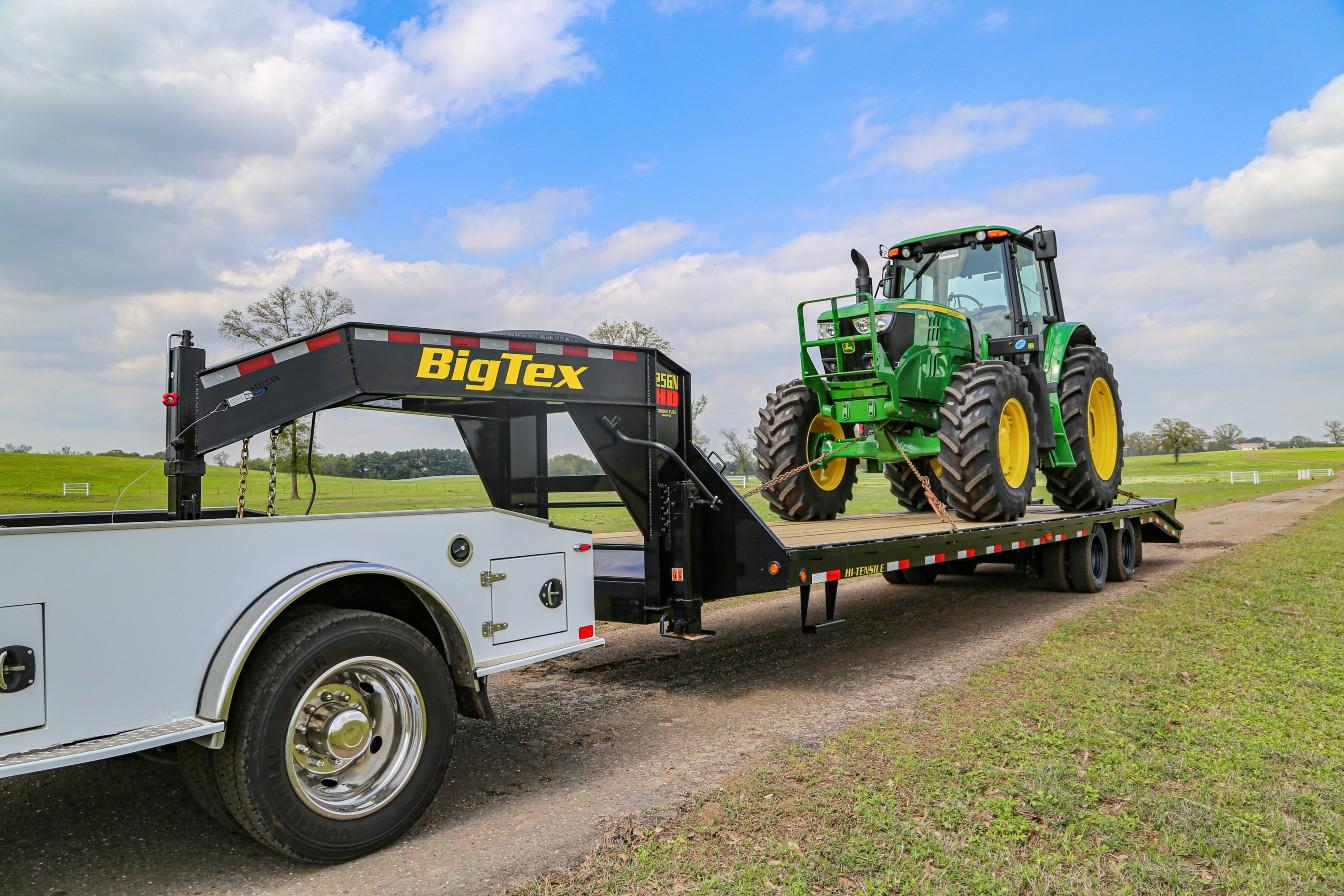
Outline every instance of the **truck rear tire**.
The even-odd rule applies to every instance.
[[[910,469],[909,465],[903,460],[884,464],[884,474],[890,486],[890,490],[902,507],[911,512],[931,512],[932,508],[925,493],[922,484]],[[934,495],[940,500],[946,502],[946,493],[939,478],[941,467],[933,458],[917,458],[912,460],[917,470],[928,478]]]
[[[1063,361],[1058,387],[1063,428],[1076,462],[1072,467],[1049,468],[1044,470],[1048,488],[1057,506],[1066,512],[1084,512],[1102,510],[1113,506],[1120,483],[1123,465],[1123,422],[1118,386],[1108,357],[1100,348],[1088,345],[1075,345],[1068,348]]]
[[[821,414],[816,395],[798,379],[781,385],[767,398],[765,407],[760,410],[760,424],[754,429],[757,476],[764,483],[786,471],[806,464],[818,455],[813,446],[823,433],[838,437],[848,434],[841,424]],[[852,494],[857,473],[855,461],[848,459],[835,459],[818,468],[806,469],[761,492],[773,511],[783,519],[793,521],[831,520],[841,513]]]
[[[1034,487],[1037,455],[1036,414],[1026,377],[1012,364],[1002,361],[983,361],[964,366],[951,377],[940,412],[939,428],[941,477],[948,504],[961,518],[972,521],[1012,521],[1024,515]]]
[[[219,751],[206,748],[196,743],[188,741],[178,745],[177,753],[179,765],[187,790],[209,817],[228,830],[241,833],[241,829],[226,805],[218,784],[215,760]]]
[[[1087,536],[1070,540],[1063,545],[1067,560],[1069,580],[1074,591],[1080,593],[1098,593],[1105,587],[1109,562],[1107,538],[1101,527],[1094,527]]]
[[[370,853],[395,840],[418,820],[439,790],[452,750],[457,718],[450,673],[441,655],[419,631],[385,614],[314,607],[269,633],[246,663],[232,704],[225,742],[213,763],[223,804],[243,829],[266,846],[304,862],[339,862]]]
[[[1138,558],[1135,530],[1128,520],[1120,520],[1118,524],[1108,527],[1108,563],[1107,580],[1114,582],[1123,582],[1131,579],[1137,566]]]

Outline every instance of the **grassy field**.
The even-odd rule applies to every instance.
[[[1344,601],[1344,506],[1341,502],[1280,537],[1191,569],[1156,591],[1096,611],[1058,629],[1042,645],[986,669],[964,686],[930,699],[914,713],[850,731],[814,750],[792,749],[712,793],[680,818],[523,891],[533,896],[622,893],[789,894],[842,893],[1029,894],[1340,894],[1344,888]],[[1313,544],[1312,562],[1303,562],[1302,543]]]
[[[107,509],[112,507],[122,489],[127,489],[119,507],[127,509],[163,507],[166,486],[160,462],[147,459],[0,453],[0,514]],[[1242,453],[1222,452],[1193,455],[1176,466],[1169,457],[1128,458],[1126,462],[1127,479],[1138,480],[1132,489],[1145,496],[1178,497],[1183,509],[1248,498],[1300,485],[1295,481],[1233,486],[1223,482],[1154,482],[1152,477],[1171,475],[1211,475],[1233,469],[1295,470],[1301,467],[1344,467],[1344,448],[1274,450]],[[487,506],[481,482],[471,477],[413,481],[386,481],[319,476],[315,513]],[[553,515],[557,522],[602,532],[627,531],[636,528],[624,509],[560,510]],[[848,513],[866,513],[896,509],[882,476],[861,475]],[[237,501],[238,475],[236,468],[207,467],[204,498],[210,506],[231,506]],[[301,500],[289,500],[288,477],[280,477],[279,513],[304,513],[310,486],[305,475],[300,481]],[[266,473],[250,471],[248,506],[265,507]],[[90,497],[61,497],[62,482],[90,482]],[[751,503],[764,515],[769,514],[764,501],[755,496]],[[1037,495],[1048,500],[1046,489],[1038,488]],[[613,495],[589,496],[611,499]]]

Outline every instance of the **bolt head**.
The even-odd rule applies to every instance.
[[[323,691],[320,696],[324,702],[331,702],[334,698],[332,692],[328,691]]]
[[[304,710],[309,713],[315,712],[317,708],[315,704],[307,704],[304,706]]]
[[[351,698],[349,694],[345,692],[341,692],[339,695],[340,702],[349,702]]]

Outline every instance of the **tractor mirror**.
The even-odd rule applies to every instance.
[[[1034,256],[1038,261],[1051,260],[1057,257],[1057,248],[1056,235],[1053,230],[1040,230],[1032,237]]]

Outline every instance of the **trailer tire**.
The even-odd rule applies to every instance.
[[[964,519],[972,521],[1012,521],[1024,515],[1034,486],[1037,460],[1036,414],[1027,379],[1012,363],[990,360],[966,365],[951,376],[940,411],[939,429],[941,480],[950,507]]]
[[[223,827],[233,832],[242,833],[241,828],[225,803],[217,778],[216,760],[219,751],[208,749],[196,743],[188,741],[179,744],[177,750],[178,762],[187,790],[206,814]]]
[[[1135,532],[1128,520],[1121,520],[1118,524],[1107,528],[1108,565],[1107,580],[1114,582],[1123,582],[1131,579],[1137,566],[1137,550]]]
[[[1069,592],[1073,590],[1069,577],[1069,573],[1064,543],[1052,543],[1037,548],[1038,571],[1042,582],[1048,590],[1060,592]]]
[[[1142,533],[1142,526],[1132,519],[1126,521],[1133,531],[1135,542],[1135,568],[1141,567],[1144,562],[1144,543]]]
[[[1074,591],[1080,593],[1098,593],[1105,587],[1109,562],[1108,540],[1101,527],[1094,527],[1086,536],[1068,541],[1064,546],[1068,568],[1068,577]]]
[[[760,412],[760,424],[754,429],[757,476],[764,483],[785,472],[803,465],[813,458],[810,446],[823,429],[848,435],[850,430],[828,417],[822,417],[816,395],[798,379],[781,385],[769,396]],[[856,463],[851,459],[835,459],[816,470],[803,470],[775,485],[762,488],[761,493],[773,511],[783,519],[791,521],[832,520],[841,512],[852,495],[857,473]]]
[[[884,464],[884,474],[889,484],[890,490],[902,507],[911,512],[932,512],[932,507],[919,480],[910,469],[909,464],[903,459],[899,461]],[[946,502],[946,493],[939,478],[938,468],[932,458],[917,458],[911,460],[920,473],[928,477],[932,491],[939,500]]]
[[[1058,387],[1060,411],[1064,432],[1076,461],[1072,467],[1045,468],[1044,472],[1049,491],[1060,511],[1083,512],[1103,510],[1113,506],[1120,484],[1124,460],[1124,440],[1122,407],[1114,371],[1105,352],[1092,345],[1073,345],[1067,349],[1062,365]]]
[[[225,806],[244,830],[266,846],[296,859],[317,864],[344,861],[375,851],[396,839],[419,819],[439,789],[451,755],[456,725],[456,705],[448,668],[436,648],[416,629],[382,613],[321,607],[303,612],[269,633],[249,659],[243,671],[230,712],[228,734],[215,762],[216,778]]]

